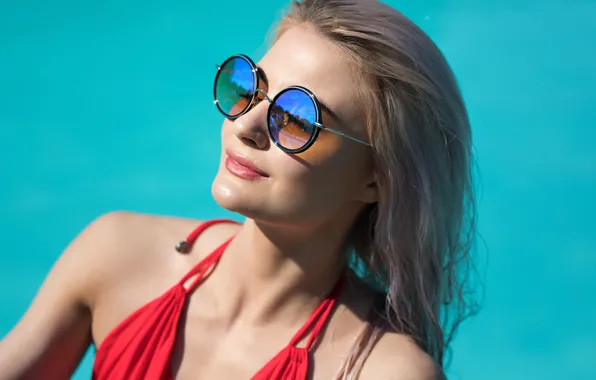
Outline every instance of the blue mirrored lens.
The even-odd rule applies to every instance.
[[[269,126],[272,137],[278,144],[287,149],[296,150],[305,146],[311,139],[315,131],[316,126],[314,124],[317,120],[317,110],[313,99],[304,91],[297,89],[290,89],[279,95],[271,107],[271,111],[269,115]]]
[[[215,86],[215,95],[221,109],[225,113],[229,116],[236,116],[242,113],[251,102],[255,87],[254,78],[251,66],[247,60],[238,57],[227,61],[221,68],[218,75]]]

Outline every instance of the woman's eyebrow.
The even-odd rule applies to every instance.
[[[328,115],[336,122],[340,122],[339,117],[324,103],[319,99],[317,98],[319,102],[321,109],[322,112],[327,114]]]

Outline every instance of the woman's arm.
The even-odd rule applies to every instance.
[[[91,318],[90,311],[93,298],[101,281],[100,259],[110,244],[110,233],[114,228],[114,219],[118,219],[118,213],[102,216],[85,229],[67,248],[53,267],[28,310],[11,332],[0,343],[0,380],[17,379],[68,379],[74,372],[91,341]]]

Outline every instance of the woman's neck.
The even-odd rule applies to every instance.
[[[253,324],[266,323],[273,319],[277,320],[294,319],[302,320],[305,312],[311,311],[333,288],[345,270],[344,251],[348,228],[335,223],[308,231],[282,226],[275,226],[247,219],[227,249],[217,268],[213,286],[220,312],[231,322],[240,318]]]

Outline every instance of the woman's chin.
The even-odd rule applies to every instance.
[[[235,178],[219,173],[214,180],[212,184],[212,195],[216,203],[221,207],[229,211],[234,212],[254,220],[267,221],[273,223],[282,223],[286,224],[290,221],[303,221],[313,214],[315,210],[309,210],[308,203],[296,202],[284,202],[280,204],[273,201],[281,198],[268,192],[269,188],[264,184],[259,187],[259,183],[240,181]]]
[[[238,202],[238,196],[237,191],[230,186],[226,184],[219,183],[216,178],[212,185],[212,195],[215,201],[222,207],[231,211],[236,211],[237,206]]]
[[[228,181],[223,180],[219,180],[216,178],[212,186],[212,195],[217,204],[221,207],[229,211],[235,212],[247,217],[252,218],[258,209],[255,205],[256,199],[250,199],[256,196],[255,191],[249,192],[244,186],[244,188],[235,183],[228,183]]]
[[[245,188],[237,188],[224,183],[221,183],[216,180],[212,186],[212,195],[217,204],[221,207],[227,210],[238,214],[250,219],[271,222],[284,220],[284,213],[271,212],[266,205],[263,205],[262,200],[258,191],[249,191]]]

